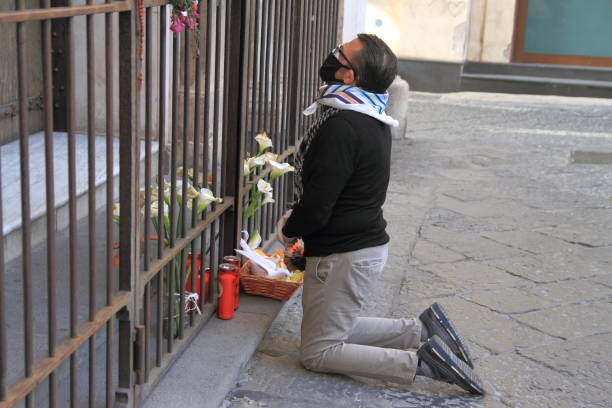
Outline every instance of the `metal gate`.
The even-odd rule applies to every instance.
[[[199,0],[199,32],[171,33],[169,0],[17,0],[0,5],[0,33],[5,51],[0,53],[0,135],[3,143],[0,170],[0,311],[0,407],[138,406],[177,357],[213,315],[217,296],[216,269],[223,256],[231,254],[241,231],[243,202],[250,193],[244,182],[242,162],[247,152],[255,152],[254,135],[266,130],[282,160],[290,160],[300,137],[311,122],[300,113],[315,96],[319,82],[317,68],[337,40],[338,0]],[[291,195],[291,180],[288,176],[274,181],[276,203],[265,207],[259,230],[265,240],[271,237],[275,222],[286,209]],[[182,294],[186,287],[199,295],[197,301]],[[204,277],[210,267],[209,285]],[[211,201],[210,194],[223,202]]]

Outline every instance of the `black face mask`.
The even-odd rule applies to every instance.
[[[336,57],[332,51],[327,57],[321,66],[319,71],[320,77],[324,82],[341,82],[335,78],[335,73],[341,68],[348,68],[341,63]]]

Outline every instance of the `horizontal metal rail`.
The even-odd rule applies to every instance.
[[[290,146],[281,154],[277,157],[278,162],[282,162],[291,156],[295,153],[295,146]],[[256,177],[254,177],[252,181],[256,184],[258,180],[267,176],[271,172],[271,168],[266,168],[259,173]],[[242,192],[243,197],[247,195],[251,191],[245,187]]]
[[[23,378],[11,387],[6,400],[0,403],[0,408],[10,407],[27,396],[50,374],[68,359],[83,344],[117,314],[118,311],[127,305],[131,299],[131,293],[127,292],[118,292],[111,304],[100,309],[96,313],[95,319],[87,322],[77,328],[78,335],[68,339],[57,345],[55,350],[56,352],[53,357],[47,357],[34,365],[31,377]]]
[[[221,217],[221,215],[234,205],[234,197],[224,197],[224,201],[222,204],[218,204],[215,209],[208,214],[205,219],[198,222],[195,227],[191,228],[184,238],[179,238],[174,242],[174,246],[166,249],[163,257],[151,263],[149,270],[144,273],[140,276],[140,282],[143,286],[156,276],[163,268],[183,250],[189,246],[193,240],[200,236],[201,233],[210,225]]]
[[[131,10],[131,4],[127,1],[103,4],[87,5],[67,7],[55,7],[43,9],[28,9],[13,11],[8,11],[0,12],[0,23],[12,23],[56,19],[97,14],[101,14],[122,12]],[[168,0],[147,0],[143,3],[145,7],[153,7],[162,6],[168,4]]]

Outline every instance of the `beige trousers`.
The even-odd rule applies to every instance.
[[[334,254],[324,257],[308,257],[304,279],[300,358],[302,365],[309,370],[367,377],[404,384],[411,384],[416,374],[418,359],[415,352],[404,350],[418,348],[420,343],[421,325],[419,319],[390,319],[358,316],[366,300],[373,290],[387,260],[388,248],[387,244],[351,252]]]

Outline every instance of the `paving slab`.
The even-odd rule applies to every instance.
[[[487,263],[500,269],[522,278],[541,283],[548,282],[552,282],[607,274],[610,269],[609,263],[602,262],[596,257],[591,258],[582,256],[583,250],[574,251],[548,254],[545,258],[537,256],[527,256],[515,257],[504,259],[488,260]]]
[[[514,316],[516,320],[526,324],[548,334],[567,339],[609,332],[612,327],[612,304],[608,301],[595,304],[579,305],[570,305],[549,309],[542,310]]]
[[[563,372],[569,374],[573,381],[582,382],[608,392],[612,391],[612,355],[609,348],[601,345],[612,344],[612,333],[583,337],[577,339],[557,342],[549,345],[528,350],[520,350],[519,354]]]
[[[545,235],[537,232],[527,231],[506,231],[502,232],[486,232],[482,234],[482,236],[511,247],[520,249],[526,252],[540,254],[546,252],[557,252],[570,249],[573,245],[562,240]]]
[[[418,239],[412,254],[412,264],[422,264],[439,263],[452,262],[466,259],[466,257],[461,254],[424,239]]]
[[[484,379],[485,389],[494,394],[500,395],[502,400],[510,406],[514,407],[537,408],[567,408],[608,407],[610,397],[609,393],[557,372],[555,370],[513,353],[508,355],[498,356],[492,356],[479,361],[478,368]]]
[[[435,274],[453,283],[456,287],[466,291],[481,289],[492,289],[502,287],[523,286],[530,283],[526,280],[508,273],[495,267],[483,262],[469,261],[450,263],[423,265],[418,268]]]
[[[422,235],[429,240],[433,242],[460,253],[466,257],[480,259],[491,259],[512,257],[525,254],[525,252],[494,241],[486,238],[479,234],[466,232],[461,233],[432,225],[428,225],[422,229]]]
[[[521,313],[555,306],[555,303],[540,297],[536,294],[529,293],[530,287],[522,287],[520,288],[508,288],[493,290],[481,290],[463,294],[462,297],[472,302],[486,307],[497,312],[507,314]]]

